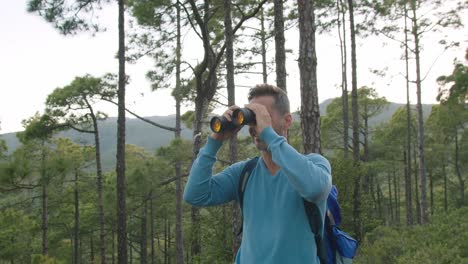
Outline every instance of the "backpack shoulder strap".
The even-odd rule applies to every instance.
[[[239,204],[242,211],[243,205],[243,198],[245,189],[251,173],[255,167],[258,161],[259,157],[255,157],[246,162],[240,176],[238,190]]]
[[[316,246],[317,251],[317,255],[320,259],[320,263],[325,263],[326,257],[326,249],[324,236],[320,233],[321,225],[321,218],[320,211],[316,204],[305,199],[303,199],[305,211],[307,216],[310,227],[314,235]]]

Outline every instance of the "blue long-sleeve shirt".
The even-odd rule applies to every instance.
[[[314,236],[310,229],[303,202],[303,198],[315,203],[321,212],[322,230],[324,221],[326,206],[326,200],[331,187],[331,170],[329,162],[323,157],[317,154],[304,155],[299,153],[271,128],[267,126],[259,136],[266,143],[275,163],[280,166],[280,170],[272,177],[269,172],[264,162],[260,159],[250,176],[249,181],[245,189],[243,204],[243,225],[242,242],[236,258],[236,263],[319,263],[316,250]],[[207,144],[201,149],[197,158],[193,164],[184,193],[184,200],[195,206],[208,206],[221,204],[234,200],[239,201],[238,190],[240,175],[246,161],[239,162],[230,166],[218,174],[212,176],[212,167],[216,160],[216,154],[223,142],[208,138]]]

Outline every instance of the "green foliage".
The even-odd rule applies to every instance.
[[[108,0],[71,1],[53,0],[52,1],[46,0],[28,0],[28,12],[36,12],[48,22],[53,24],[55,28],[59,30],[59,32],[65,35],[74,34],[80,31],[86,31],[91,30],[95,32],[102,30],[98,25],[95,17],[93,17],[92,13],[102,8],[102,3],[110,1]],[[91,16],[87,16],[90,12]]]
[[[355,263],[370,263],[374,264],[395,263],[467,263],[468,259],[468,223],[464,220],[468,214],[468,209],[467,207],[452,211],[447,214],[438,215],[432,218],[431,223],[423,226],[409,227],[388,227],[380,226],[366,236],[365,240],[358,252]]]
[[[15,209],[8,209],[1,212],[0,217],[0,262],[8,260],[12,262],[27,263],[29,258],[29,254],[32,249],[31,244],[34,230],[37,224],[32,217],[22,212]]]

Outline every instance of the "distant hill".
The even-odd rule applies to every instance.
[[[140,146],[151,152],[155,151],[159,147],[167,145],[174,137],[174,133],[154,126],[135,118],[127,118],[126,131],[126,140],[127,144],[132,144]],[[117,117],[111,117],[106,120],[99,122],[99,126],[101,138],[101,148],[103,160],[103,166],[105,170],[113,169],[116,151],[116,145]],[[84,134],[73,130],[69,130],[60,133],[56,136],[70,138],[75,142],[83,144],[93,144],[94,140],[92,134]],[[388,107],[380,114],[370,120],[370,124],[373,125],[388,121],[396,110],[406,104],[390,103]],[[10,154],[20,145],[15,133],[7,133],[0,136],[6,141]],[[167,116],[153,116],[147,118],[154,122],[167,126],[175,127],[175,115]],[[182,125],[181,137],[185,139],[191,139],[193,131]],[[333,99],[327,99],[320,104],[320,111],[323,116],[326,108]],[[432,105],[423,105],[423,114],[427,117],[431,111]],[[241,136],[247,136],[247,129],[241,130]],[[294,120],[299,122],[299,116],[294,115]]]

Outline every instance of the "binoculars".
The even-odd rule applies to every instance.
[[[216,116],[211,119],[210,123],[210,127],[212,131],[216,133],[220,133],[226,131],[233,130],[247,124],[256,122],[256,118],[254,112],[247,108],[239,108],[234,110],[232,116],[232,122],[228,121],[225,116]]]

